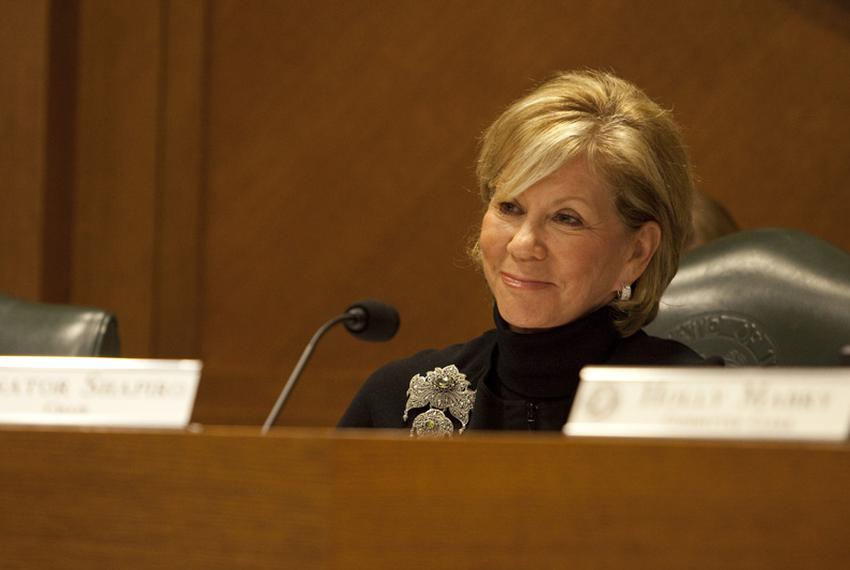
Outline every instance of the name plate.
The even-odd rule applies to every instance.
[[[165,360],[75,357],[0,356],[0,424],[161,428],[184,428],[189,424],[202,364],[196,360]]]
[[[850,368],[711,368],[589,366],[580,371],[581,381],[569,419],[563,430],[566,435],[586,436],[717,438],[839,441],[847,439],[850,428]]]

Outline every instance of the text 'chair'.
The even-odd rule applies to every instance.
[[[840,364],[842,347],[850,343],[850,254],[832,245],[800,231],[780,229],[761,229],[734,233],[695,249],[683,258],[679,270],[661,300],[658,316],[646,329],[650,334],[675,339],[689,346],[704,356],[721,356],[728,365],[835,366]]]
[[[0,355],[88,356],[118,357],[120,348],[116,317],[110,313],[99,309],[23,301],[0,294]]]

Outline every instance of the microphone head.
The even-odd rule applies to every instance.
[[[350,317],[344,321],[344,325],[351,334],[363,340],[379,342],[389,340],[394,337],[400,325],[400,319],[397,310],[392,306],[377,300],[366,299],[349,306],[345,313]]]

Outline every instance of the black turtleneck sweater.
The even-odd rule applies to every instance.
[[[496,345],[493,351],[492,366],[486,376],[476,403],[478,414],[476,427],[480,429],[508,429],[557,430],[564,425],[578,386],[580,369],[589,364],[599,364],[607,362],[621,338],[613,326],[608,308],[603,308],[579,320],[556,328],[534,333],[518,333],[511,330],[508,324],[495,309],[494,318],[496,325]]]
[[[417,375],[424,377],[429,371],[454,365],[464,375],[476,396],[466,429],[508,430],[560,430],[566,421],[578,384],[580,368],[590,364],[635,365],[702,365],[706,361],[681,343],[649,336],[641,331],[623,339],[613,327],[610,310],[606,307],[566,325],[536,333],[519,333],[512,331],[495,309],[496,328],[471,341],[439,350],[423,351],[409,358],[393,362],[376,371],[364,384],[339,422],[339,427],[410,428],[415,417],[431,407],[426,405],[410,410],[407,420],[403,420],[411,379]],[[459,419],[449,414],[455,428],[460,428]]]

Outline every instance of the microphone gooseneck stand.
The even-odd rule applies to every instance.
[[[379,342],[390,340],[397,332],[400,322],[397,310],[390,305],[373,299],[365,299],[349,307],[346,312],[333,318],[320,327],[309,341],[279,396],[272,410],[263,425],[261,433],[265,435],[276,421],[284,405],[313,352],[318,342],[325,333],[336,324],[342,322],[349,333],[362,340],[368,341]]]
[[[261,434],[265,435],[276,421],[284,404],[288,398],[303,370],[312,355],[319,340],[328,330],[338,323],[351,319],[356,319],[358,315],[353,315],[349,313],[345,313],[334,317],[319,328],[308,343],[301,355],[263,426]]]

